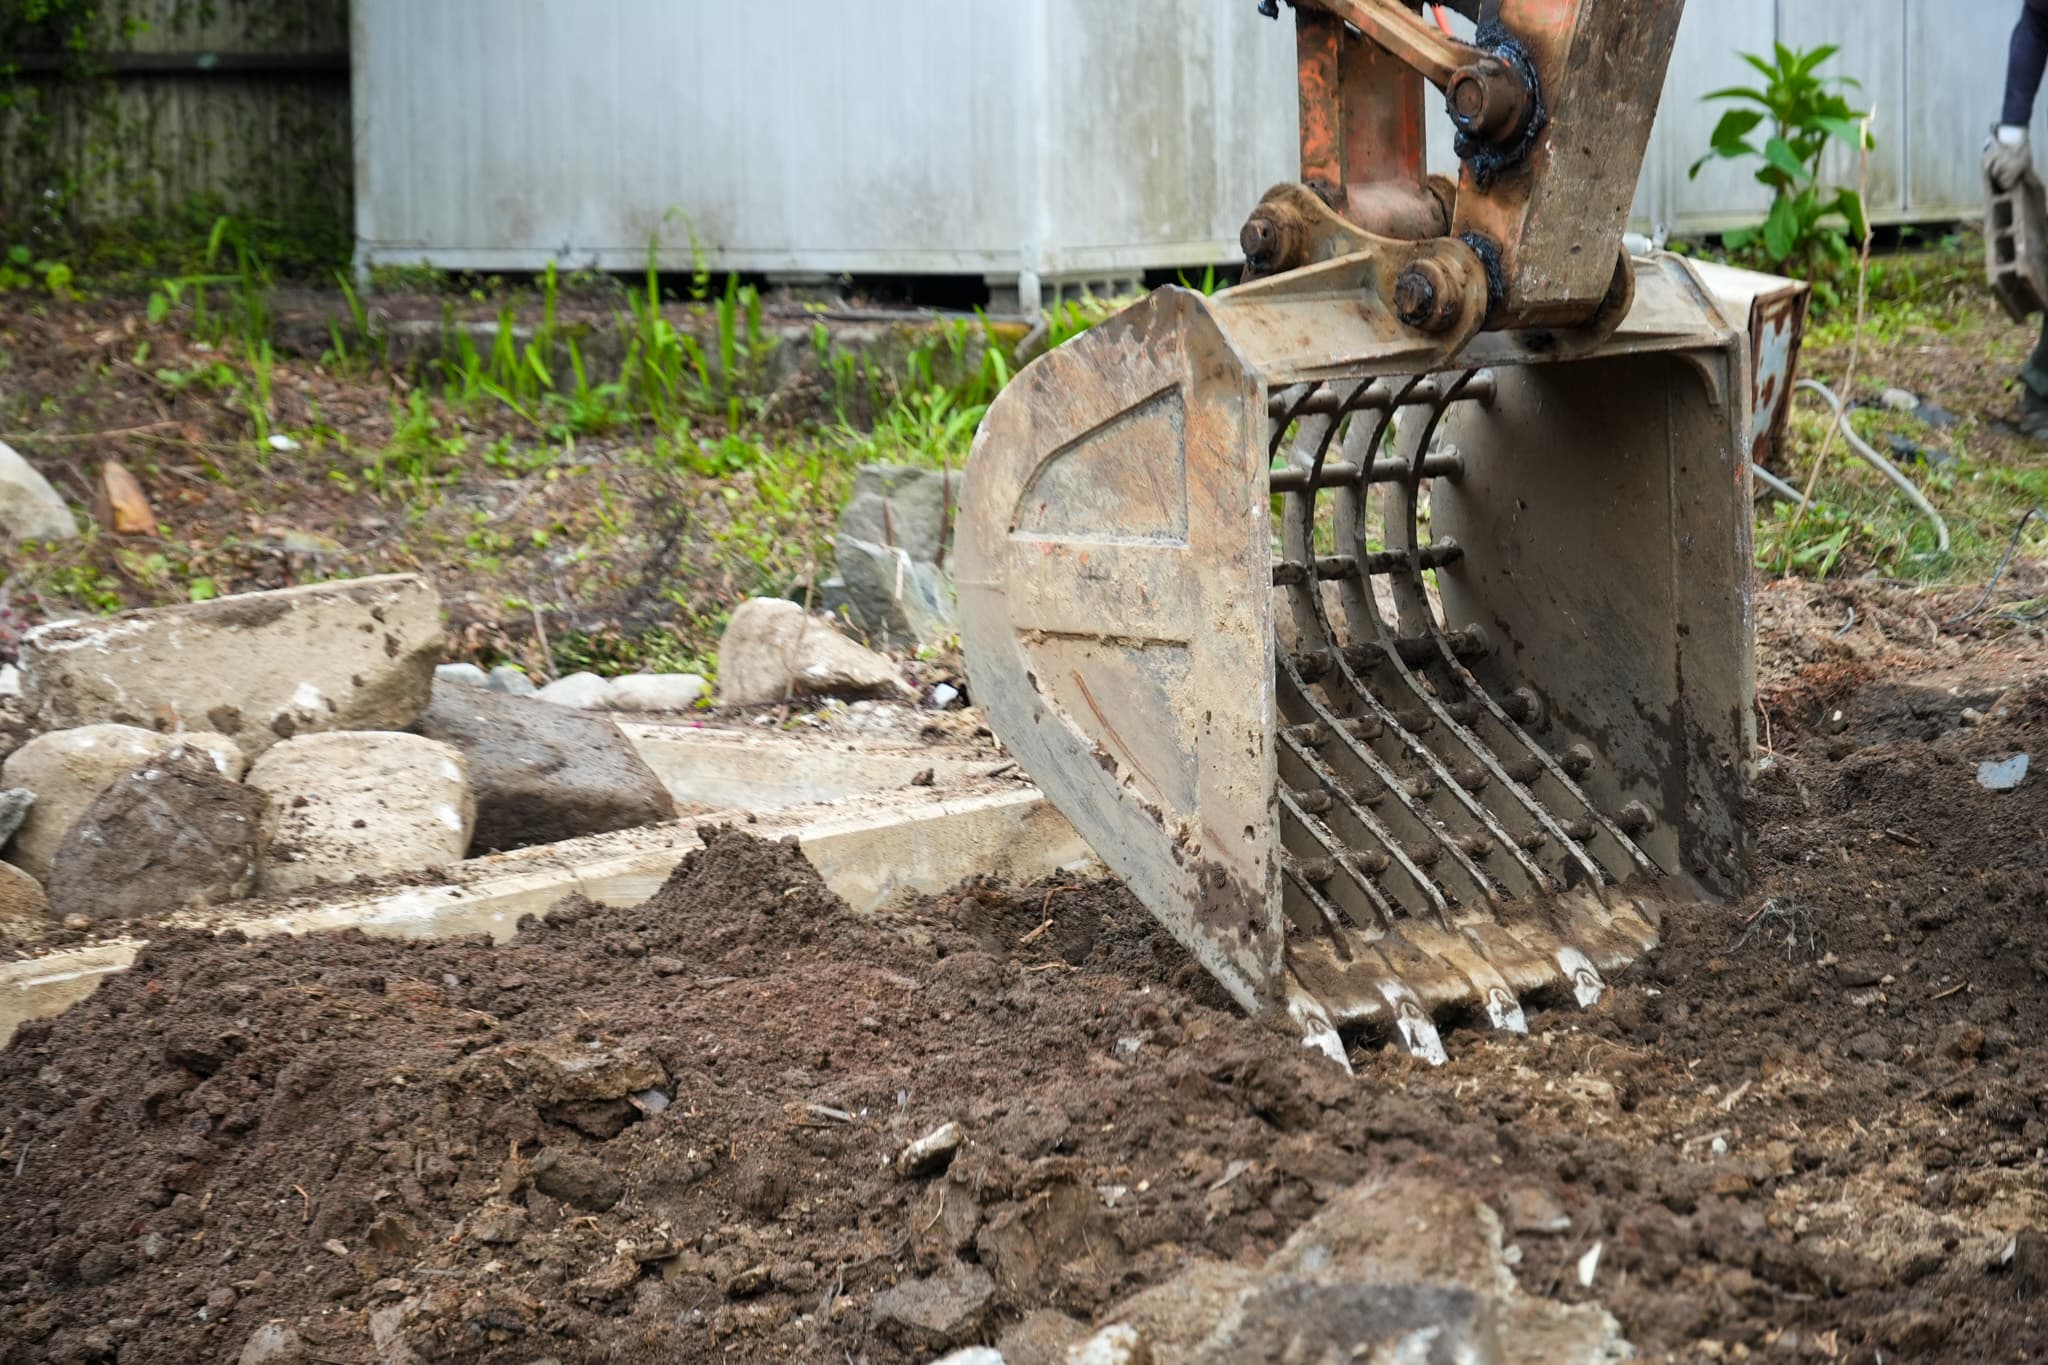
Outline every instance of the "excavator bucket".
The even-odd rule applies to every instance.
[[[1626,315],[1599,341],[1540,331],[1478,333],[1453,353],[1394,318],[1355,255],[1208,296],[1168,287],[1032,363],[997,400],[979,430],[960,505],[956,567],[969,683],[997,736],[1136,896],[1248,1010],[1285,1022],[1342,1061],[1346,1037],[1378,1037],[1441,1061],[1441,1019],[1521,1031],[1528,997],[1592,1003],[1607,977],[1654,946],[1663,916],[1736,891],[1745,861],[1739,807],[1754,746],[1749,464],[1752,397],[1744,318],[1729,318],[1680,258],[1638,258]]]

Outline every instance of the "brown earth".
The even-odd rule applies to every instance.
[[[2048,758],[2040,635],[1948,628],[1925,596],[1783,584],[1763,594],[1771,742],[1754,802],[1760,884],[1742,903],[1672,918],[1662,948],[1591,1010],[1537,1008],[1528,1040],[1452,1030],[1450,1064],[1434,1071],[1365,1042],[1354,1080],[1244,1019],[1115,885],[974,886],[887,920],[848,915],[793,849],[730,832],[691,857],[657,898],[630,911],[570,904],[508,943],[161,936],[135,967],[59,1020],[29,1025],[0,1059],[0,1361],[233,1360],[268,1321],[297,1333],[292,1360],[789,1360],[925,1361],[939,1348],[875,1314],[877,1295],[963,1259],[992,1275],[993,1295],[951,1338],[991,1340],[1029,1311],[1048,1308],[1085,1320],[1200,1256],[1255,1264],[1342,1188],[1395,1167],[1470,1188],[1501,1208],[1529,1291],[1603,1302],[1649,1359],[2026,1360],[2048,1356],[2048,1065],[2040,1000],[2048,970],[2048,781],[2038,771],[2010,794],[1980,788],[1977,764],[2024,750]],[[951,1120],[967,1140],[943,1173],[904,1176],[892,1164],[905,1144]],[[1602,1256],[1590,1291],[1574,1269],[1597,1244]],[[1838,635],[1847,593],[1863,624]]]

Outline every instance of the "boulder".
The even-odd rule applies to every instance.
[[[942,560],[956,516],[961,475],[915,466],[867,465],[857,469],[852,493],[837,526],[838,535],[903,549],[913,560],[934,563]]]
[[[73,539],[80,533],[67,502],[29,462],[4,443],[0,443],[0,535],[16,541],[48,541]]]
[[[434,669],[434,680],[436,684],[454,684],[484,687],[489,685],[490,677],[483,669],[473,663],[457,662],[440,664]]]
[[[590,710],[604,709],[610,702],[611,683],[591,672],[577,672],[556,680],[537,690],[534,695],[538,700],[559,706]]]
[[[672,796],[615,724],[609,719],[480,688],[443,687],[414,727],[420,734],[458,749],[466,760],[476,807],[473,845],[479,852],[516,848],[666,821],[676,815]]]
[[[944,565],[959,495],[959,477],[948,472],[902,466],[866,466],[857,471],[853,495],[841,515],[835,545],[836,579],[827,586],[828,607],[843,602],[855,623],[879,643],[896,649],[938,645],[958,633],[954,588]]]
[[[257,881],[260,892],[270,895],[367,876],[440,867],[461,860],[467,849],[476,812],[464,757],[454,746],[414,734],[345,731],[302,736],[275,744],[250,767],[247,782],[270,797],[264,823],[265,852]]]
[[[844,637],[825,619],[808,615],[800,605],[783,599],[755,598],[742,603],[733,613],[721,642],[718,669],[721,700],[728,704],[750,704],[781,701],[788,696],[887,697],[904,699],[913,695],[890,660]]]
[[[7,858],[41,882],[49,878],[52,860],[73,822],[111,785],[141,767],[187,745],[207,752],[222,775],[231,780],[241,777],[245,761],[235,741],[219,734],[173,735],[126,725],[102,724],[41,735],[16,749],[0,766],[0,787],[30,789],[36,799],[6,850]]]
[[[47,887],[52,913],[63,919],[75,914],[99,922],[123,920],[212,905],[248,896],[261,858],[264,794],[223,774],[210,754],[184,747],[144,764],[106,788],[70,826],[53,858]]]
[[[26,872],[10,863],[0,863],[0,933],[10,928],[39,926],[50,917],[50,904],[41,884]]]
[[[911,558],[905,550],[841,535],[835,549],[839,588],[851,617],[874,641],[890,649],[939,648],[959,633],[957,601],[951,576],[936,564]]]
[[[679,712],[692,709],[710,688],[704,677],[694,674],[631,674],[612,679],[608,705],[614,710],[630,712]]]
[[[202,727],[232,736],[251,757],[280,740],[314,731],[404,729],[426,708],[441,640],[439,595],[418,575],[395,575],[317,584],[37,627],[24,636],[19,654],[29,719],[44,731],[114,721],[165,730]]]

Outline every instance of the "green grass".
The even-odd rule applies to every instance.
[[[1910,477],[1943,515],[1952,543],[1942,551],[1930,521],[1838,437],[1815,485],[1815,503],[1802,518],[1782,503],[1760,509],[1756,527],[1757,564],[1765,571],[1819,578],[1869,573],[1922,585],[1973,584],[1989,578],[2029,508],[2048,506],[2048,450],[1986,419],[2016,403],[2001,387],[2020,364],[2031,335],[1995,314],[1984,285],[1980,243],[1963,237],[1926,250],[1875,258],[1870,267],[1860,346],[1856,397],[1875,399],[1886,386],[1900,386],[1953,411],[1962,419],[1955,427],[1937,431],[1908,414],[1876,408],[1851,409],[1850,427]],[[1809,329],[1801,372],[1840,386],[1858,333],[1853,280],[1843,304],[1822,313]],[[1833,418],[1816,395],[1798,395],[1786,443],[1792,483],[1805,486]],[[1951,458],[1933,466],[1894,454],[1893,436]],[[2020,539],[2018,557],[2040,556],[2048,542],[2038,522]]]

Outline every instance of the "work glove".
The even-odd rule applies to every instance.
[[[1986,142],[1983,154],[1983,171],[1995,190],[2003,191],[2012,188],[2032,167],[2031,152],[2026,128],[2014,125],[1999,125]]]

